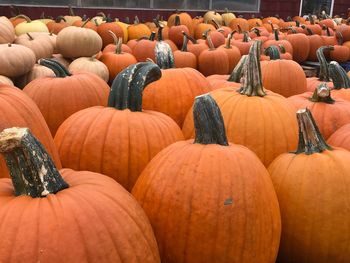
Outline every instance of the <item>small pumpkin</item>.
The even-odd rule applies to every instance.
[[[77,59],[76,59],[69,65],[68,70],[74,74],[80,71],[84,71],[92,73],[98,76],[105,81],[108,82],[109,78],[109,72],[107,66],[102,62],[98,60],[94,57],[81,57]]]
[[[174,52],[174,59],[175,67],[178,68],[184,68],[188,67],[196,69],[197,67],[197,59],[195,55],[193,53],[189,52],[187,48],[188,42],[189,41],[187,37],[185,32],[183,30],[183,44],[181,50],[178,50]]]
[[[49,32],[57,35],[62,29],[69,26],[69,25],[63,16],[58,16],[55,20],[55,21],[50,22],[46,24],[48,28]]]
[[[8,18],[4,16],[0,16],[0,44],[12,43],[15,39],[16,36],[15,33],[14,27],[10,20]]]
[[[32,32],[49,32],[49,31],[46,25],[40,21],[39,20],[35,20],[33,21],[28,17],[24,15],[21,15],[17,17],[22,17],[26,20],[25,21],[20,23],[15,26],[15,32],[17,36],[27,33]]]
[[[97,28],[97,32],[100,36],[102,39],[103,44],[102,46],[103,48],[110,44],[114,43],[114,39],[113,38],[109,32],[111,31],[118,37],[124,37],[124,33],[122,28],[116,23],[111,19],[110,19],[107,17],[106,23],[104,23],[100,24]]]
[[[180,18],[180,16],[176,16],[175,19],[175,25],[170,28],[169,31],[169,39],[171,40],[179,47],[182,45],[183,41],[183,33],[181,32],[185,32],[187,34],[189,34],[189,30],[188,29],[185,25],[181,25]]]
[[[46,67],[39,64],[34,64],[33,68],[27,73],[15,79],[16,87],[23,89],[25,86],[35,79],[45,77],[53,77],[55,76],[54,72],[50,69]]]
[[[148,36],[151,34],[151,30],[144,24],[140,23],[140,22],[137,16],[135,16],[134,24],[130,25],[127,30],[128,30],[128,32],[129,40],[134,39],[138,39],[142,37]]]

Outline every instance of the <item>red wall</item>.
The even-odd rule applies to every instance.
[[[260,16],[271,16],[277,14],[282,18],[286,18],[288,16],[294,16],[299,14],[300,0],[261,0],[261,4],[260,13],[253,15]],[[146,10],[142,10],[112,9],[109,8],[104,11],[110,13],[112,17],[118,17],[123,21],[127,16],[131,18],[137,14],[141,20],[150,20],[159,14],[167,18],[173,11]],[[53,8],[33,7],[20,6],[21,12],[33,18],[38,18],[44,10],[46,15],[50,15],[54,17],[67,13],[67,8],[51,7]],[[347,14],[347,8],[350,8],[350,0],[335,0],[334,9],[334,14]],[[99,11],[103,11],[103,9],[94,9],[74,8],[76,14],[81,16],[85,14],[89,17],[93,16]],[[0,6],[0,15],[11,16],[11,9],[7,6]],[[194,16],[203,14],[203,12],[189,12]],[[241,13],[244,17],[248,18],[252,15],[248,13]]]

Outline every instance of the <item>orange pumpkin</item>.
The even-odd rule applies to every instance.
[[[228,57],[229,64],[229,68],[228,72],[232,72],[232,71],[241,59],[241,55],[239,49],[236,47],[231,45],[231,40],[233,35],[231,32],[226,39],[226,44],[219,47],[219,49],[221,49],[225,51]]]
[[[128,34],[129,40],[142,38],[143,37],[148,36],[151,34],[151,30],[144,24],[140,23],[138,18],[139,17],[135,16],[134,24],[130,25],[127,30],[128,30]]]
[[[282,154],[270,165],[268,169],[276,191],[280,207],[282,220],[282,235],[277,262],[306,263],[346,262],[350,257],[350,242],[347,238],[350,234],[349,228],[350,220],[350,211],[345,208],[350,198],[349,191],[350,184],[349,175],[350,171],[349,152],[340,148],[333,148],[327,144],[319,131],[310,111],[302,109],[297,112],[299,126],[299,143],[296,151]]]
[[[142,91],[146,85],[160,78],[161,72],[158,66],[148,61],[130,66],[120,73],[113,82],[108,101],[108,107],[92,107],[75,113],[62,124],[54,138],[64,167],[99,172],[112,177],[128,190],[132,188],[138,177],[146,165],[157,153],[170,144],[183,139],[182,131],[171,118],[159,112],[146,110],[142,110]],[[77,131],[77,124],[80,125]]]
[[[66,21],[66,20],[63,16],[59,16],[54,20],[56,21],[49,22],[46,24],[49,31],[50,32],[57,35],[62,29],[69,26],[69,25]]]
[[[176,16],[175,19],[175,25],[169,28],[169,39],[173,41],[177,47],[180,47],[182,45],[183,41],[183,36],[182,32],[189,34],[189,30],[188,29],[185,25],[181,25],[180,16]]]
[[[343,148],[349,151],[350,151],[350,123],[344,125],[337,130],[331,135],[327,141],[330,145]]]
[[[246,263],[251,262],[275,262],[278,249],[281,228],[278,204],[267,170],[253,153],[243,146],[228,143],[221,114],[214,100],[207,94],[196,98],[193,113],[195,118],[196,136],[194,140],[183,141],[172,144],[159,153],[145,168],[133,189],[132,193],[141,205],[151,221],[159,247],[162,262],[215,262],[219,263],[230,262]]]
[[[180,12],[177,12],[171,15],[170,16],[167,22],[167,26],[170,28],[175,25],[175,20],[176,16],[179,16],[180,18],[181,24],[187,26],[187,27],[189,31],[191,36],[195,35],[194,34],[194,28],[192,22],[192,18],[188,13],[184,12],[178,13]]]
[[[294,33],[286,35],[286,40],[289,41],[293,49],[293,60],[299,63],[306,61],[308,57],[310,48],[310,45],[308,37],[305,34],[301,33],[297,33],[297,31],[293,30],[291,31],[296,33]]]
[[[63,122],[67,118],[74,113],[82,109],[98,105],[106,105],[109,91],[109,86],[99,77],[94,74],[86,72],[80,72],[73,75],[59,63],[55,61],[47,59],[41,59],[39,64],[46,66],[53,70],[56,76],[57,77],[47,77],[34,80],[24,87],[23,91],[30,97],[31,97],[38,106],[44,117],[48,125],[53,136],[54,136],[58,128]]]
[[[187,67],[196,69],[197,67],[197,59],[195,55],[187,50],[188,39],[185,32],[183,32],[183,39],[184,37],[182,49],[174,52],[174,59],[175,67],[178,68],[183,68]]]
[[[38,262],[139,262],[156,263],[160,262],[156,241],[150,224],[144,212],[132,196],[114,181],[103,175],[85,171],[79,172],[68,169],[58,170],[39,141],[33,136],[27,128],[14,128],[4,130],[0,135],[0,151],[4,156],[11,171],[12,182],[8,178],[0,180],[0,217],[7,227],[0,230],[0,262],[21,262],[23,258]]]
[[[102,47],[103,48],[109,44],[114,43],[114,39],[113,38],[109,32],[111,31],[118,37],[124,38],[124,33],[122,28],[112,20],[107,20],[106,23],[104,23],[100,24],[97,28],[97,32],[100,36],[102,39],[103,44]]]

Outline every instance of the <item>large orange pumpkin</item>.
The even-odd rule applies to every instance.
[[[350,186],[350,162],[350,153],[346,150],[339,148],[333,148],[327,145],[319,131],[310,111],[303,109],[297,112],[299,124],[299,145],[296,151],[292,153],[285,153],[279,156],[268,168],[278,197],[282,220],[282,235],[277,262],[300,263],[344,263],[349,261],[350,255],[350,242],[348,238],[350,234],[350,210],[346,208],[350,199],[350,194],[348,190]]]
[[[56,75],[55,77],[47,77],[34,80],[24,87],[23,91],[30,97],[31,97],[38,106],[48,125],[53,136],[54,136],[58,128],[64,120],[74,113],[82,109],[98,105],[106,105],[109,91],[109,86],[99,77],[92,73],[86,72],[79,72],[73,75],[59,63],[55,61],[47,59],[41,59],[40,64],[48,67],[53,70]]]
[[[12,86],[0,84],[0,113],[2,117],[0,120],[0,129],[1,131],[6,128],[15,127],[29,127],[33,133],[43,144],[55,162],[56,167],[61,168],[61,163],[49,129],[40,111],[35,103],[23,92]],[[8,171],[2,156],[0,159],[0,177],[8,177]]]
[[[231,142],[244,145],[256,153],[262,162],[267,166],[280,154],[291,150],[295,148],[297,144],[297,124],[294,115],[294,109],[290,102],[281,95],[268,91],[264,91],[261,77],[261,73],[259,60],[260,54],[261,41],[256,41],[253,45],[243,69],[242,86],[240,90],[236,88],[225,88],[212,91],[211,94],[219,106],[223,115],[224,120],[228,137]],[[193,138],[194,132],[193,118],[190,111],[183,125],[183,131],[186,138]]]
[[[343,148],[349,151],[350,151],[350,123],[347,124],[341,127],[332,134],[327,141],[330,145]]]
[[[114,181],[103,175],[85,171],[80,173],[69,169],[58,170],[38,140],[31,134],[27,128],[13,128],[4,130],[0,135],[0,151],[4,156],[11,171],[12,182],[8,179],[0,179],[0,214],[1,222],[7,226],[0,229],[0,262],[21,262],[25,259],[32,262],[115,262],[122,263],[137,262],[160,263],[156,241],[150,224],[145,214],[132,196]]]
[[[278,203],[267,170],[255,155],[245,147],[228,143],[221,114],[214,100],[207,94],[196,98],[194,109],[194,113],[196,132],[195,140],[182,141],[172,144],[158,154],[149,164],[142,173],[133,189],[132,193],[142,206],[151,222],[159,247],[162,262],[166,263],[203,262],[211,262],[222,263],[231,262],[250,263],[275,262],[280,236],[280,219]]]
[[[161,77],[161,72],[158,66],[153,63],[145,62],[130,66],[120,73],[115,79],[109,96],[108,107],[93,107],[77,112],[65,121],[60,127],[55,137],[55,141],[64,167],[80,170],[87,170],[102,173],[115,179],[127,189],[131,190],[138,177],[146,165],[157,153],[170,144],[183,139],[182,131],[171,118],[159,112],[142,110],[142,90],[147,84]]]

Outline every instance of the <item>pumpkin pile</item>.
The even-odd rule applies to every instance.
[[[250,18],[237,17],[227,9],[224,13],[209,10],[201,17],[192,17],[186,12],[175,12],[166,20],[158,16],[151,21],[143,22],[137,15],[126,23],[101,12],[92,17],[76,15],[70,6],[69,13],[54,18],[43,15],[40,19],[33,19],[19,13],[11,18],[0,16],[0,194],[0,262],[61,262],[230,263],[346,263],[350,261],[350,162],[350,73],[345,70],[350,60],[350,19],[310,16],[306,19],[298,16],[284,20],[278,17]],[[305,65],[311,62],[319,66],[316,76],[307,77]]]

